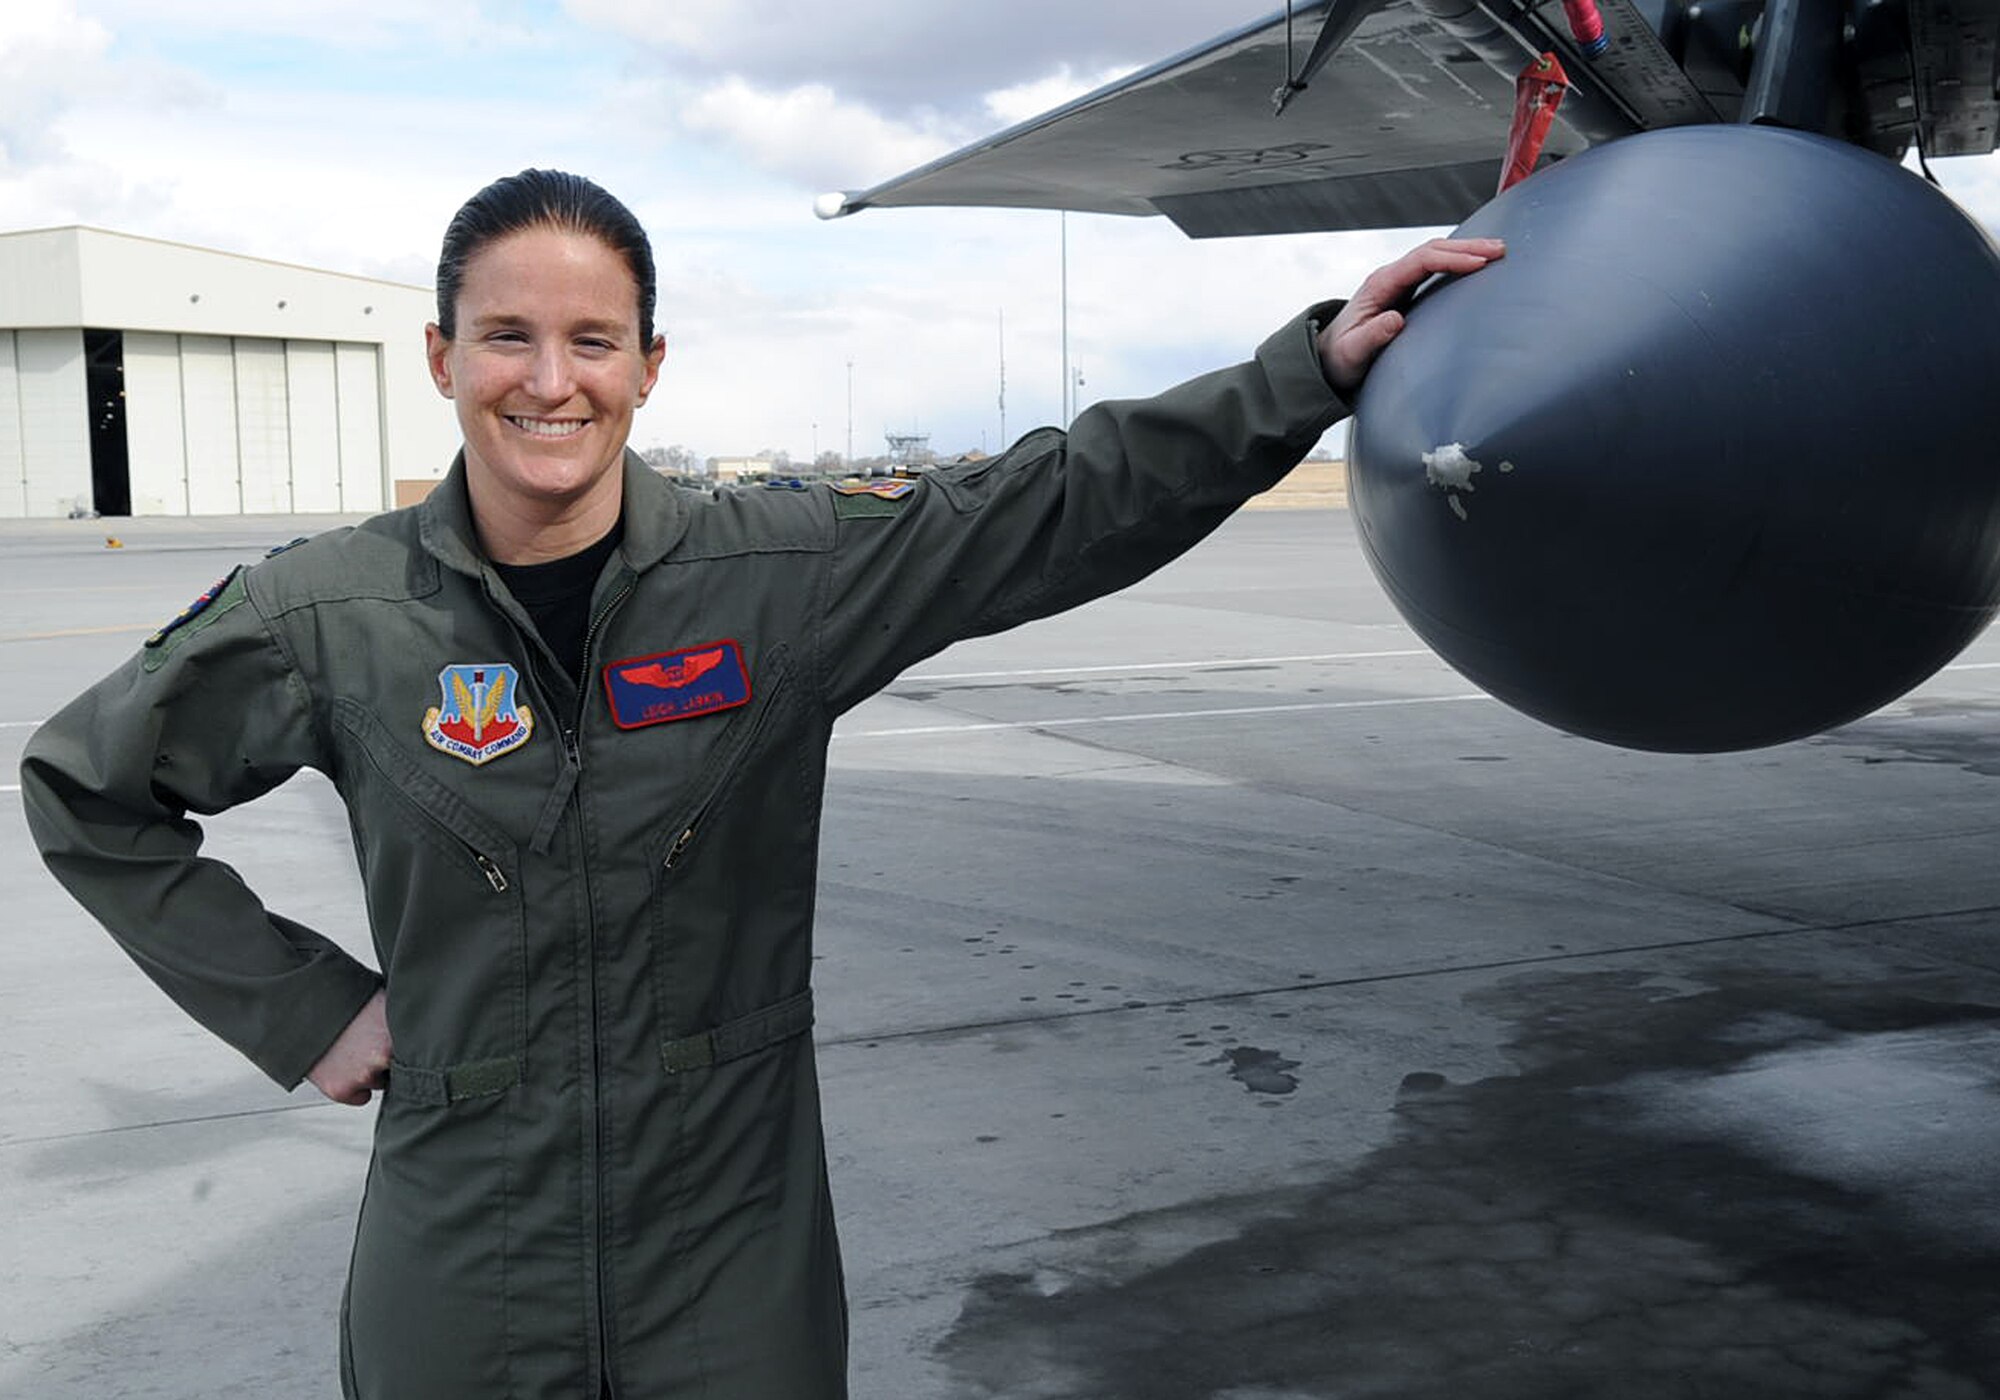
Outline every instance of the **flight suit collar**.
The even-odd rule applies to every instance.
[[[620,547],[628,563],[635,571],[643,571],[663,561],[680,541],[689,524],[689,511],[680,491],[629,448],[624,453],[623,539]]]
[[[629,567],[642,572],[664,560],[687,529],[688,513],[675,488],[628,448],[623,455],[623,537],[619,549]],[[461,449],[446,476],[418,508],[419,537],[425,550],[443,565],[472,578],[483,578],[485,560],[478,546],[467,489],[464,455]]]

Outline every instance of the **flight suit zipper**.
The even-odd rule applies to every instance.
[[[581,730],[589,703],[591,663],[595,642],[607,620],[633,591],[638,578],[630,576],[591,620],[584,638],[575,712],[562,736],[565,757],[570,766],[574,790],[570,806],[577,852],[576,862],[585,902],[585,990],[590,1037],[589,1076],[591,1115],[591,1167],[595,1186],[592,1222],[600,1393],[616,1400],[617,1390],[611,1378],[611,1352],[608,1310],[610,1291],[607,1269],[605,1112],[602,1103],[602,1048],[599,1027],[595,893],[586,863],[583,815]]]
[[[412,796],[405,782],[389,771],[378,758],[360,732],[348,726],[350,732],[355,733],[359,751],[391,792],[423,820],[440,831],[461,849],[496,893],[506,893],[511,887],[502,867],[488,854],[463,835],[456,827]]]
[[[635,589],[639,576],[630,573],[587,625],[575,684],[576,702],[568,723],[559,734],[565,768],[546,801],[529,848],[537,854],[548,854],[556,828],[566,813],[574,836],[577,878],[584,894],[584,992],[590,1039],[584,1077],[589,1107],[589,1173],[594,1186],[590,1232],[593,1251],[593,1289],[596,1312],[599,1389],[592,1395],[617,1396],[610,1374],[610,1338],[607,1306],[610,1293],[606,1264],[605,1195],[605,1115],[602,1105],[602,1049],[599,1031],[595,896],[586,860],[582,801],[583,758],[581,732],[589,703],[592,653],[603,626]],[[495,596],[490,580],[486,585],[488,599],[513,623],[532,672],[541,672],[540,659],[554,660],[553,654],[531,625],[525,625]],[[560,692],[543,675],[539,683],[552,698]]]
[[[663,862],[663,869],[672,870],[681,856],[692,842],[699,816],[689,821],[669,850]]]
[[[501,868],[483,853],[472,851],[475,862],[486,876],[491,887],[499,894],[508,891],[509,884]]]

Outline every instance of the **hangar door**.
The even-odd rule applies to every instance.
[[[375,511],[384,501],[379,346],[367,344],[136,332],[123,333],[123,396],[132,514],[147,515]]]
[[[63,517],[92,509],[92,464],[89,439],[84,341],[77,329],[0,329],[0,517]]]

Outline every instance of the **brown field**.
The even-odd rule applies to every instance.
[[[1245,508],[1251,510],[1317,509],[1344,509],[1348,506],[1345,462],[1305,462],[1298,466],[1272,490],[1249,501]]]

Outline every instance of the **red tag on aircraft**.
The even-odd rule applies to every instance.
[[[750,701],[750,684],[738,643],[725,639],[678,651],[614,661],[603,668],[603,678],[613,720],[619,728],[628,730],[713,713],[745,705]]]
[[[1516,104],[1510,131],[1507,154],[1499,184],[1499,192],[1503,192],[1534,172],[1559,107],[1570,85],[1566,73],[1556,55],[1546,52],[1525,66],[1517,80]]]

